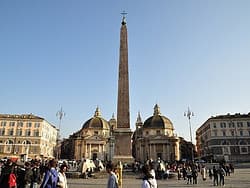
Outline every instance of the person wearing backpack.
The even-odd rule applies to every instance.
[[[149,165],[147,164],[142,167],[142,171],[144,174],[144,176],[143,181],[141,185],[141,188],[157,188],[157,182],[155,178],[150,172],[150,168],[151,169]]]
[[[54,159],[53,159],[49,161],[49,167],[45,172],[45,174],[41,185],[40,188],[57,188],[58,177],[58,173],[56,169],[57,163]]]

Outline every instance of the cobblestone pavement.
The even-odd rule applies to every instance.
[[[231,174],[231,176],[226,176],[225,179],[225,186],[223,187],[230,188],[250,188],[250,168],[246,168],[248,169],[236,169],[234,174]],[[212,180],[208,179],[205,181],[202,180],[200,175],[199,174],[198,180],[198,184],[196,185],[187,185],[186,182],[187,181],[174,179],[164,180],[159,180],[157,181],[158,185],[158,188],[181,188],[188,187],[203,188],[214,187],[213,184]],[[106,186],[108,175],[107,178],[96,179],[92,178],[86,179],[68,179],[69,188],[106,188]],[[138,178],[139,177],[135,175],[134,177],[132,176],[128,178],[123,179],[123,188],[140,188],[142,180]]]

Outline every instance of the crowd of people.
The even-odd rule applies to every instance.
[[[57,166],[57,161],[53,159],[46,161],[42,164],[40,160],[34,160],[28,161],[23,164],[17,164],[16,161],[12,161],[11,159],[7,159],[7,161],[1,163],[0,182],[1,188],[39,188],[37,187],[44,188],[68,188],[66,175],[65,173],[67,170],[67,164],[61,164],[58,171]]]
[[[178,180],[183,180],[187,184],[198,184],[198,177],[200,174],[202,181],[206,181],[208,176],[214,186],[225,186],[225,176],[230,176],[231,173],[234,173],[234,168],[232,164],[218,163],[214,166],[208,165],[204,163],[194,163],[190,161],[189,162],[181,163],[166,164],[160,160],[154,162],[153,160],[149,160],[143,165],[139,163],[135,163],[134,170],[136,172],[142,171],[145,175],[147,181],[143,180],[143,184],[142,188],[153,187],[157,186],[157,181],[155,180],[162,179],[166,179],[171,178],[171,171],[174,178],[176,174]],[[154,179],[155,183],[149,183]]]
[[[56,160],[52,159],[48,161],[41,162],[40,160],[34,160],[28,161],[22,164],[18,164],[10,159],[0,164],[0,188],[68,188],[66,174],[68,167],[67,163],[58,164]],[[214,186],[225,186],[225,176],[230,176],[230,174],[234,172],[233,164],[223,164],[211,166],[206,166],[203,164],[188,162],[190,163],[175,163],[170,165],[160,160],[157,161],[149,160],[143,164],[139,163],[134,163],[132,167],[135,173],[143,174],[141,188],[157,188],[157,179],[166,179],[173,177],[177,176],[176,180],[183,180],[187,184],[196,184],[198,183],[197,179],[200,174],[203,181],[206,181],[208,176]],[[108,173],[107,188],[117,188],[121,187],[122,177],[122,164],[113,165],[112,163],[105,164],[106,172]]]

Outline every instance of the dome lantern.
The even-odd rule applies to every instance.
[[[160,108],[157,103],[154,107],[154,116],[160,115],[161,114],[160,112]]]
[[[101,113],[99,107],[97,106],[94,116],[95,117],[101,117]]]

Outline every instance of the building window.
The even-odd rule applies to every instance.
[[[224,131],[222,131],[223,136],[226,136],[226,132]]]
[[[227,147],[223,147],[223,154],[231,154],[229,152],[229,148]]]
[[[234,127],[234,122],[229,122],[228,125],[229,123],[229,128]]]
[[[22,131],[23,130],[19,129],[17,131],[17,136],[22,136]]]
[[[1,126],[5,127],[7,123],[5,122],[7,121],[2,121],[1,124]]]
[[[237,127],[243,127],[243,123],[241,122],[237,122]]]
[[[243,131],[241,129],[240,134],[240,136],[243,136]]]
[[[39,128],[40,127],[40,123],[35,123],[35,128]]]
[[[9,135],[12,136],[14,135],[14,129],[9,129]]]
[[[233,129],[231,132],[231,136],[234,136],[235,135]]]
[[[161,131],[160,130],[156,130],[156,135],[160,135]]]
[[[248,148],[246,147],[240,147],[240,153],[245,154],[249,153],[248,152]]]
[[[250,127],[250,122],[247,122],[247,126]]]
[[[247,145],[247,142],[243,140],[241,140],[240,142],[239,140],[239,145]]]
[[[34,136],[37,136],[38,138],[39,134],[39,130],[34,130]]]
[[[31,122],[27,122],[26,125],[26,127],[32,127],[32,123]]]
[[[94,131],[94,135],[98,135],[98,131]]]
[[[11,145],[15,143],[11,140],[7,140],[6,143],[6,145]]]
[[[149,135],[149,133],[150,132],[146,131],[146,135]]]
[[[31,132],[29,128],[27,131],[26,129],[25,136],[31,136]]]
[[[225,122],[221,122],[220,125],[221,128],[226,128],[226,123]]]
[[[0,136],[4,136],[5,134],[5,128],[1,129],[0,130]]]
[[[17,126],[22,127],[23,127],[23,122],[22,121],[18,121]]]
[[[214,131],[214,136],[217,137],[217,131]]]
[[[216,123],[213,123],[213,127],[216,128]]]
[[[9,125],[11,126],[15,126],[15,122],[10,122]]]
[[[225,140],[221,142],[221,145],[230,145],[230,142],[229,141],[225,141]]]

